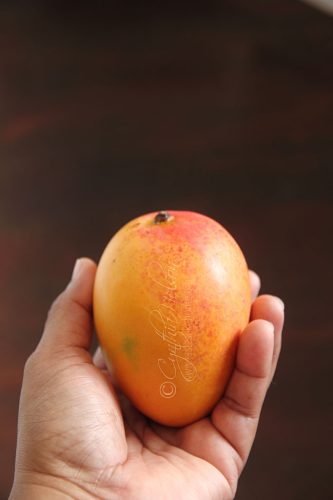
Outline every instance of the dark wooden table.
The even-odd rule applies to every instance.
[[[0,498],[7,498],[13,475],[18,401],[24,361],[37,344],[50,302],[65,285],[76,257],[86,255],[97,259],[110,236],[129,219],[148,211],[165,208],[188,209],[206,213],[224,224],[236,236],[248,259],[249,265],[261,274],[264,292],[278,294],[285,300],[287,318],[283,351],[279,368],[265,405],[255,446],[240,482],[237,498],[247,500],[321,500],[332,498],[332,329],[333,183],[333,19],[295,1],[221,1],[211,2],[167,2],[162,8],[158,2],[127,2],[116,8],[107,2],[0,2],[0,327],[1,357]]]

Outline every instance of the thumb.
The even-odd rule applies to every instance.
[[[92,333],[92,313],[91,315],[92,304],[93,288],[96,270],[96,264],[91,260],[87,258],[79,258],[75,264],[71,280],[64,291],[59,295],[53,303],[49,311],[43,334],[40,342],[39,349],[51,349],[53,352],[65,348],[81,348],[87,350],[90,348]]]

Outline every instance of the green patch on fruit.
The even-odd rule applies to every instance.
[[[136,348],[137,344],[136,340],[129,336],[125,336],[121,344],[122,350],[126,355],[128,359],[135,368],[137,368],[137,353]]]

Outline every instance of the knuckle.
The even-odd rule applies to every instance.
[[[38,370],[39,361],[38,360],[38,355],[35,350],[34,352],[30,354],[25,363],[24,368],[24,377],[33,373],[37,370]]]

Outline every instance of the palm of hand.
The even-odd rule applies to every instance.
[[[126,498],[172,498],[176,491],[178,499],[231,498],[230,485],[221,472],[212,464],[214,460],[213,453],[203,449],[205,437],[217,432],[208,418],[181,429],[173,429],[151,424],[127,402],[123,401],[122,408],[125,415],[124,420],[117,397],[106,372],[92,365],[87,356],[87,362],[74,364],[71,357],[67,366],[62,365],[60,371],[56,362],[53,367],[49,367],[47,384],[48,404],[52,411],[51,415],[46,415],[43,405],[38,406],[44,417],[39,420],[35,412],[35,423],[39,422],[38,427],[34,429],[34,436],[38,435],[41,441],[47,442],[47,456],[42,452],[42,460],[36,457],[38,467],[43,474],[65,475],[69,482],[74,480],[88,492],[102,498],[110,491],[117,491]],[[63,404],[59,404],[59,387],[66,388],[66,399],[60,398]],[[230,469],[230,457],[226,457],[226,468]],[[70,369],[70,384],[67,376]],[[198,457],[207,455],[207,460]],[[47,428],[42,424],[47,420]],[[238,476],[235,470],[235,481]],[[221,455],[220,462],[225,459]],[[34,407],[38,407],[37,400]]]
[[[239,475],[245,463],[254,439],[261,407],[278,359],[283,321],[283,310],[279,300],[271,296],[261,296],[253,303],[250,323],[243,333],[238,348],[236,365],[225,394],[210,416],[181,429],[172,429],[150,422],[138,412],[122,397],[118,398],[105,367],[93,361],[89,353],[91,338],[91,300],[95,269],[94,263],[86,261],[80,276],[70,284],[51,309],[40,344],[26,366],[20,405],[19,433],[16,470],[17,477],[28,472],[37,481],[48,476],[74,485],[84,492],[79,498],[166,499],[176,497],[182,499],[228,499],[234,496]],[[252,276],[254,298],[259,290],[259,280]]]

